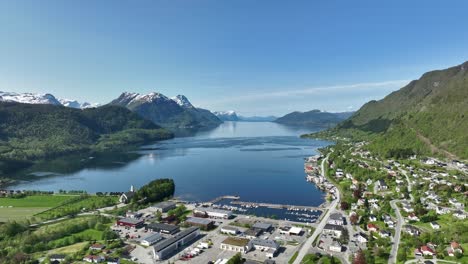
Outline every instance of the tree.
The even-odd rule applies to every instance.
[[[359,219],[359,215],[358,217],[357,213],[355,213],[350,216],[350,221],[352,225],[356,225]]]
[[[352,263],[355,264],[364,264],[368,263],[366,261],[365,254],[361,251],[363,250],[359,250],[356,254],[354,258]]]
[[[340,203],[340,206],[341,210],[348,210],[349,208],[349,203],[344,201]]]
[[[232,257],[227,263],[228,264],[242,264],[244,262],[242,258],[241,253],[238,253]]]

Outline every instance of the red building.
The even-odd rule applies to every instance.
[[[144,220],[135,219],[127,218],[122,218],[117,221],[117,225],[121,226],[125,226],[137,228],[143,227],[144,223]]]

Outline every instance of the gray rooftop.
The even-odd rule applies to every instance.
[[[137,219],[129,218],[123,218],[119,219],[120,222],[124,222],[132,224],[136,224],[144,222],[145,221]]]
[[[154,250],[157,252],[158,252],[170,246],[189,235],[198,230],[200,229],[196,227],[191,227],[184,230],[179,233],[168,239],[166,239],[160,242],[154,246]]]
[[[187,218],[186,222],[198,224],[205,225],[207,225],[213,222],[212,220],[204,218],[192,217],[188,217],[190,218]]]
[[[162,201],[164,202],[160,202],[153,205],[152,207],[156,208],[160,208],[162,209],[175,206],[176,204],[176,203],[169,201]]]
[[[164,230],[171,232],[175,230],[179,229],[179,227],[175,225],[166,224],[160,223],[152,223],[147,225],[147,228],[153,229],[157,229]]]
[[[330,219],[335,220],[343,220],[343,216],[339,213],[334,213],[330,215]]]
[[[156,233],[151,235],[150,235],[144,238],[143,240],[149,242],[151,244],[155,243],[165,238],[160,235],[161,234]]]
[[[326,224],[323,229],[328,230],[332,230],[343,231],[343,227],[339,225],[330,224]]]
[[[268,223],[259,222],[255,223],[252,227],[258,229],[267,230],[271,228],[272,226],[272,225]]]
[[[257,245],[265,247],[269,247],[272,248],[277,249],[279,248],[279,244],[272,240],[268,240],[256,238],[255,238],[251,240],[251,242],[253,245]]]

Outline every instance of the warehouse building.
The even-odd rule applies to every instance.
[[[157,223],[151,223],[146,226],[145,229],[150,232],[155,232],[165,234],[169,234],[171,235],[176,233],[180,231],[180,230],[179,226],[167,224]]]
[[[236,235],[239,233],[239,229],[233,226],[225,226],[221,227],[221,228],[220,232],[225,234]]]
[[[117,225],[122,226],[132,227],[137,228],[143,227],[144,223],[144,220],[135,219],[131,218],[123,218],[118,220],[117,221]]]
[[[162,213],[163,213],[176,208],[176,203],[169,201],[165,201],[153,205],[151,208]]]
[[[250,251],[251,247],[250,240],[245,238],[235,237],[228,237],[221,243],[220,248],[220,249],[243,253]]]
[[[199,227],[203,230],[210,230],[214,228],[214,221],[210,220],[210,219],[194,217],[190,217],[184,222],[187,224],[191,226],[194,226]]]
[[[195,216],[202,217],[206,217],[220,219],[228,219],[232,218],[233,213],[230,211],[218,209],[208,208],[200,207],[198,207],[193,210]]]
[[[200,235],[200,229],[196,227],[191,227],[184,230],[170,238],[162,240],[153,247],[153,255],[155,260],[161,260],[166,258],[179,249],[195,239]]]
[[[153,234],[152,234],[146,237],[140,241],[140,244],[144,246],[150,246],[157,243],[158,242],[164,239],[161,234],[157,233]]]

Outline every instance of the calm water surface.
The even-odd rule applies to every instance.
[[[11,187],[15,189],[28,189],[56,191],[60,189],[69,190],[85,190],[89,192],[126,191],[132,185],[139,187],[156,178],[173,178],[176,184],[176,196],[192,201],[205,201],[223,195],[240,195],[242,200],[264,202],[304,205],[320,205],[323,201],[323,193],[313,185],[306,182],[303,166],[305,157],[315,154],[318,148],[328,145],[330,142],[298,138],[300,134],[311,132],[315,129],[293,128],[273,123],[226,122],[212,131],[201,132],[192,137],[177,138],[147,146],[135,153],[115,153],[101,157],[81,157],[64,159],[35,166],[26,173],[30,176],[19,184]]]

